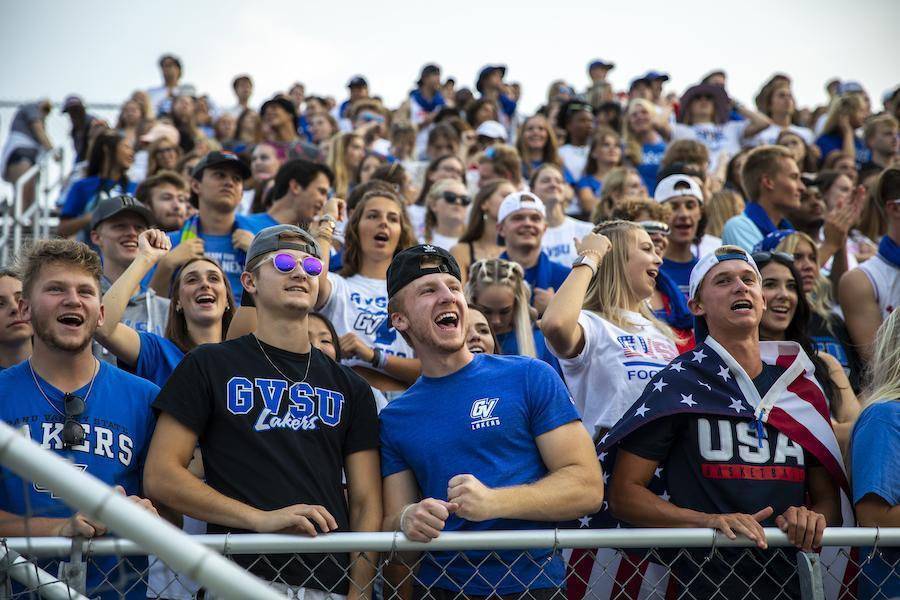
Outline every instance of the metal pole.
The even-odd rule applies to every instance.
[[[35,164],[24,173],[16,182],[14,187],[13,224],[13,250],[14,254],[18,254],[21,248],[22,244],[23,222],[22,224],[24,197],[24,187],[38,173],[40,168],[39,164]]]
[[[42,597],[52,600],[88,600],[85,596],[74,590],[45,571],[37,567],[34,563],[30,562],[13,550],[0,544],[0,569],[5,570],[11,577],[31,590],[37,591]]]
[[[0,422],[0,463],[27,480],[33,481],[51,490],[68,504],[90,517],[104,523],[117,534],[137,542],[145,552],[155,554],[177,572],[183,573],[224,598],[239,600],[250,598],[265,600],[282,600],[281,596],[262,581],[223,557],[193,541],[190,536],[163,520],[152,515],[92,476],[79,471],[60,457],[44,449],[6,424]]]

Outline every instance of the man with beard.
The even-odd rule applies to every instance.
[[[103,267],[103,274],[101,278],[101,293],[105,294],[138,255],[138,236],[154,224],[153,215],[145,205],[132,196],[120,196],[104,200],[99,203],[92,216],[91,242],[99,248]],[[169,300],[159,296],[151,289],[133,291],[122,318],[124,324],[138,331],[144,331],[163,336],[168,318]],[[116,358],[99,344],[94,343],[95,356],[116,365]]]
[[[22,284],[21,279],[17,272],[11,269],[1,268],[0,273],[0,371],[20,363],[28,358],[32,351],[32,328],[29,320],[23,317],[19,308],[19,303],[22,293]]]
[[[0,418],[27,436],[107,484],[115,487],[152,510],[150,503],[135,496],[139,493],[144,459],[154,424],[151,404],[159,389],[155,385],[96,359],[91,350],[91,338],[104,317],[100,291],[101,265],[99,256],[82,243],[63,239],[34,242],[21,256],[23,291],[19,303],[22,318],[30,320],[34,330],[32,358],[0,372]],[[33,485],[6,469],[0,469],[0,536],[98,536],[106,533],[106,525],[74,512],[54,495],[52,490]],[[103,580],[102,573],[111,571],[117,559],[96,559],[97,569],[88,571],[88,593]]]
[[[431,245],[419,245],[400,252],[393,260],[387,275],[389,312],[393,325],[414,348],[422,363],[423,377],[381,412],[381,447],[386,530],[401,531],[411,540],[426,542],[439,536],[441,531],[473,531],[551,528],[553,522],[574,518],[601,505],[603,493],[602,477],[592,445],[562,381],[548,365],[534,358],[472,354],[465,344],[468,316],[458,264],[448,252]],[[416,576],[417,594],[436,599],[494,597],[565,598],[562,584],[565,570],[560,555],[546,548],[525,552],[500,552],[487,557],[482,553],[434,552],[423,557]]]

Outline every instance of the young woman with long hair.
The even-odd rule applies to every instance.
[[[132,144],[136,145],[139,132],[144,122],[148,119],[141,103],[133,99],[128,99],[122,105],[117,120],[115,128],[131,140]]]
[[[821,134],[815,141],[820,153],[818,164],[822,165],[832,152],[839,151],[849,156],[854,157],[858,165],[867,161],[870,152],[863,141],[856,135],[855,131],[862,126],[868,112],[867,103],[861,95],[854,93],[836,97],[831,104]]]
[[[765,308],[759,327],[760,341],[793,341],[799,343],[814,364],[816,378],[822,387],[828,403],[837,438],[842,447],[846,450],[852,424],[859,412],[859,404],[842,366],[834,356],[816,347],[807,332],[811,311],[802,289],[802,279],[791,255],[777,251],[773,252],[765,251],[753,253],[753,258],[760,270]]]
[[[661,261],[649,235],[640,225],[625,221],[610,221],[601,224],[576,244],[580,259],[549,304],[542,318],[541,327],[551,352],[558,357],[567,383],[589,433],[597,440],[618,421],[642,392],[648,380],[678,355],[675,336],[669,326],[655,317],[648,301],[652,298]]]
[[[506,355],[519,355],[539,358],[552,366],[561,374],[558,361],[549,351],[542,333],[534,321],[532,310],[529,305],[530,288],[524,277],[524,271],[519,264],[503,259],[492,259],[475,262],[470,268],[465,290],[467,303],[477,306],[488,322],[499,344],[497,352]]]
[[[337,135],[332,141],[327,156],[326,163],[332,170],[335,175],[334,191],[338,197],[346,198],[353,185],[357,184],[356,178],[357,170],[365,155],[365,147],[363,139],[357,134],[348,132]]]
[[[876,333],[872,366],[872,379],[864,403],[864,408],[853,429],[850,455],[851,461],[853,500],[859,525],[863,527],[900,527],[900,510],[897,505],[900,494],[900,394],[900,310],[896,310],[881,325]],[[900,597],[900,581],[894,570],[900,555],[899,550],[885,548],[871,554],[872,558],[863,565],[858,598]]]
[[[448,154],[435,159],[430,162],[425,171],[423,183],[415,203],[407,207],[410,221],[412,225],[414,234],[418,240],[424,233],[424,224],[426,208],[426,199],[432,185],[439,180],[447,178],[455,179],[466,185],[466,169],[465,164],[459,156],[454,154]]]
[[[544,164],[533,172],[530,182],[531,191],[542,200],[546,209],[546,218],[547,227],[541,239],[541,247],[550,259],[568,267],[577,256],[573,241],[582,237],[591,231],[592,227],[590,223],[567,216],[564,211],[571,189],[566,183],[562,168],[553,164]]]
[[[463,232],[466,224],[467,212],[472,201],[465,186],[461,182],[451,179],[445,179],[437,182],[430,188],[426,201],[425,230],[421,239],[422,243],[433,244],[446,250],[454,246]]]
[[[619,204],[628,200],[639,200],[648,199],[647,191],[637,170],[632,167],[623,166],[612,169],[604,178],[604,184],[600,192],[599,200],[592,212],[590,219],[592,223],[596,224],[609,219],[613,209]]]
[[[467,306],[468,312],[468,330],[466,338],[466,343],[468,350],[474,354],[495,354],[499,352],[499,343],[496,338],[485,315],[479,308],[471,304]]]
[[[522,173],[525,178],[530,178],[534,170],[546,163],[555,164],[562,169],[562,162],[558,155],[559,143],[547,117],[542,114],[535,114],[524,121],[519,131],[516,144],[516,148],[521,158],[522,164]]]
[[[497,218],[500,205],[505,197],[515,191],[514,187],[507,179],[493,179],[483,182],[475,198],[469,214],[467,227],[457,243],[449,250],[459,264],[463,283],[467,280],[469,270],[471,265],[480,260],[499,258],[504,248],[498,243],[497,230]]]
[[[782,130],[778,135],[774,144],[788,148],[794,156],[801,173],[814,173],[818,171],[818,148],[806,142],[804,138],[799,134],[791,130]]]
[[[175,170],[179,161],[182,157],[182,150],[177,144],[166,138],[160,138],[150,144],[146,151],[148,156],[146,178],[152,177],[163,170]]]
[[[93,210],[99,201],[106,198],[124,194],[133,194],[137,187],[136,182],[130,181],[127,173],[134,160],[134,152],[133,143],[122,133],[108,128],[97,136],[91,145],[86,176],[73,183],[62,203],[60,211],[60,222],[57,232],[60,236],[70,236],[77,233],[82,241],[90,241],[86,229],[90,223]]]
[[[725,223],[732,217],[742,213],[745,207],[745,203],[741,194],[733,190],[724,188],[712,194],[705,206],[706,225],[705,230],[705,234],[721,238]]]
[[[622,138],[616,131],[602,125],[596,129],[592,137],[584,174],[575,185],[578,198],[579,214],[586,217],[592,213],[599,200],[604,178],[615,168],[623,165],[623,157]]]
[[[656,107],[651,101],[641,98],[634,98],[628,104],[623,125],[623,140],[625,148],[625,154],[629,160],[638,171],[644,184],[651,196],[655,189],[658,170],[667,145],[667,140],[671,138],[671,126],[666,121],[661,121],[656,117],[660,114]]]

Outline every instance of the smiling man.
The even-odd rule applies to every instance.
[[[150,496],[184,514],[207,522],[209,533],[248,532],[315,535],[319,532],[377,531],[382,519],[378,450],[378,423],[371,388],[349,368],[339,365],[310,345],[306,320],[317,299],[322,268],[319,245],[307,232],[293,225],[280,225],[263,229],[252,241],[241,281],[256,305],[257,325],[253,333],[218,344],[202,345],[187,355],[170,377],[153,406],[161,412],[149,453],[144,482]],[[331,555],[245,557],[241,564],[296,596],[311,599],[365,596],[376,572],[373,556],[352,561],[347,552]],[[187,469],[199,440],[207,481],[199,480]],[[346,475],[346,497],[341,480]]]
[[[386,530],[401,531],[412,541],[429,541],[444,531],[472,531],[550,528],[553,522],[573,518],[598,509],[603,497],[602,479],[590,439],[582,425],[564,384],[548,364],[534,358],[473,354],[466,346],[468,315],[458,264],[448,252],[431,245],[418,245],[401,252],[393,260],[388,273],[389,312],[393,325],[415,349],[422,363],[423,377],[382,411],[381,445]],[[560,555],[546,548],[527,552],[500,552],[487,558],[481,553],[429,553],[422,561],[415,580],[434,599],[495,597],[565,598],[562,583],[565,571]]]
[[[698,259],[693,252],[693,245],[698,237],[698,230],[703,214],[703,193],[695,178],[685,174],[673,174],[661,180],[657,185],[654,196],[656,202],[667,205],[671,210],[671,216],[668,223],[670,232],[661,270],[674,281],[686,298],[688,293],[690,274]]]
[[[701,527],[717,529],[733,540],[740,533],[756,543],[756,550],[720,549],[712,560],[706,551],[667,556],[686,595],[699,598],[800,598],[794,558],[767,548],[763,526],[777,526],[787,533],[790,542],[807,551],[820,546],[824,527],[841,523],[839,489],[849,490],[839,448],[829,421],[824,393],[814,378],[814,365],[795,342],[760,342],[758,327],[765,308],[759,271],[751,256],[737,246],[724,246],[701,258],[691,273],[689,307],[697,319],[697,348],[678,357],[654,376],[633,406],[600,442],[601,459],[611,471],[609,506],[614,517],[637,527]]]
[[[30,320],[34,330],[34,346],[31,358],[0,373],[0,418],[48,450],[64,458],[110,486],[120,486],[129,496],[139,495],[143,463],[154,421],[150,405],[158,390],[155,385],[95,359],[91,351],[91,338],[104,318],[100,292],[101,265],[99,257],[82,242],[58,239],[36,242],[20,256],[23,287],[19,305],[21,317]],[[71,510],[51,490],[39,487],[2,468],[0,474],[0,536],[102,536],[107,526]],[[97,560],[97,568],[88,569],[87,589],[89,596],[104,579],[103,573],[115,568],[116,558]],[[148,502],[135,498],[152,510]]]
[[[120,196],[100,202],[93,214],[91,226],[91,240],[99,249],[103,266],[103,274],[101,278],[101,293],[105,294],[138,255],[138,236],[154,224],[153,214],[143,203],[130,196]],[[164,334],[168,318],[169,300],[156,294],[152,288],[141,289],[129,300],[121,320],[126,325],[138,331],[150,332],[160,336]],[[94,354],[101,359],[116,365],[116,357],[95,341]]]

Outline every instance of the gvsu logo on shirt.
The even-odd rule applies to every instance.
[[[618,337],[617,341],[622,348],[624,357],[623,366],[625,366],[628,380],[648,380],[678,355],[677,348],[670,341],[643,337],[638,335],[624,335]]]
[[[470,417],[472,418],[471,429],[474,430],[500,425],[501,421],[499,417],[494,417],[493,413],[500,398],[483,398],[473,402],[470,412]]]
[[[310,430],[318,429],[320,423],[329,427],[335,427],[339,425],[345,400],[341,393],[331,390],[311,386],[305,382],[300,382],[289,385],[285,380],[257,378],[252,382],[245,377],[233,377],[227,383],[227,408],[233,415],[247,415],[254,406],[254,388],[258,390],[263,400],[263,406],[254,424],[254,430],[261,432],[275,429]],[[280,417],[282,398],[286,394],[288,409],[284,415]]]

